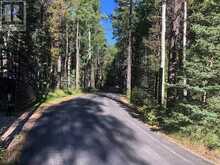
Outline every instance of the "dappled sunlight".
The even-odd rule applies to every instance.
[[[131,129],[125,125],[121,121],[114,117],[105,113],[102,107],[104,106],[101,102],[93,101],[93,99],[79,98],[51,108],[46,111],[33,129],[29,134],[21,156],[21,164],[82,164],[99,165],[104,164],[108,165],[117,164],[129,164],[146,165],[148,164],[144,161],[136,154],[132,144],[137,140],[132,129]]]

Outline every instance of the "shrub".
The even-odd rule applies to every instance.
[[[209,149],[213,149],[220,148],[220,137],[215,134],[211,133],[208,133],[205,137],[204,142],[208,147]]]
[[[158,118],[157,111],[154,107],[150,106],[146,106],[146,105],[140,108],[141,113],[142,112],[144,119],[148,124],[153,125],[158,125]]]
[[[135,87],[132,91],[132,98],[131,99],[132,103],[136,104],[137,105],[143,105],[144,101],[145,97],[146,99],[145,93],[147,92],[144,92],[144,90],[140,88]]]
[[[193,141],[201,143],[206,145],[209,149],[213,149],[220,148],[220,114],[218,110],[219,104],[219,99],[213,98],[209,100],[208,105],[191,103],[178,103],[174,104],[174,106],[167,109],[161,109],[157,106],[148,102],[145,102],[145,105],[141,109],[142,114],[146,122],[152,125],[159,124],[161,128],[168,133],[174,133],[179,135],[183,137],[188,137]]]

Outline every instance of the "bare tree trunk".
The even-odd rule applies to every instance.
[[[127,65],[127,96],[129,99],[130,102],[131,100],[131,93],[132,95],[131,90],[132,86],[131,82],[132,84],[131,80],[132,60],[132,26],[131,28],[132,24],[132,18],[133,2],[134,1],[130,0],[130,5],[129,20],[129,37],[128,50]]]
[[[186,54],[187,38],[187,0],[185,0],[184,3],[184,23],[183,38],[183,69],[185,69],[186,58]],[[187,84],[187,80],[186,75],[184,70],[184,74],[183,85],[186,86]],[[183,92],[184,97],[187,97],[188,93],[188,92],[185,88]]]
[[[80,87],[80,48],[79,44],[80,46],[79,39],[79,21],[77,19],[77,25],[76,29],[77,27],[76,38],[76,89],[79,89]]]
[[[66,50],[67,64],[67,76],[68,88],[70,88],[71,84],[71,57],[69,51],[69,34],[68,30],[69,32],[68,23],[66,26]]]
[[[89,59],[91,59],[92,55],[91,41],[91,29],[89,28],[88,38],[89,44],[88,42],[89,47],[88,50],[89,48],[88,53]]]
[[[166,58],[166,42],[165,44],[166,40],[166,0],[162,0],[162,23],[161,40],[161,58],[160,75],[161,80],[160,82],[161,90],[160,94],[161,92],[160,100],[159,100],[161,105],[164,106],[166,105],[165,94],[165,70],[166,60],[165,62]]]
[[[90,68],[91,66],[90,74],[91,72],[90,79],[90,83],[89,87],[95,88],[95,67],[94,69],[95,65],[94,67],[94,61],[96,60],[92,59],[92,52],[91,37],[91,30],[89,27],[89,33],[88,38],[89,44],[89,48],[88,52],[89,60],[91,60],[91,63]]]
[[[59,56],[57,64],[57,69],[58,77],[57,84],[57,88],[61,88],[61,82],[62,76],[61,78],[62,74],[61,76],[62,73],[61,71],[62,69],[61,70],[62,61],[61,56]]]
[[[92,61],[91,68],[91,86],[94,90],[96,88],[95,83],[95,66],[94,61]]]

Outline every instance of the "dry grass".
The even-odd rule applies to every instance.
[[[193,141],[189,138],[185,137],[181,137],[180,135],[176,134],[170,134],[168,135],[160,132],[159,134],[163,137],[172,142],[176,144],[198,156],[211,161],[217,165],[219,165],[220,163],[220,150],[211,150],[206,147],[206,146],[199,143],[197,143]]]

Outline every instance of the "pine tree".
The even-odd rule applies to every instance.
[[[203,101],[207,102],[206,101],[207,94],[212,95],[218,93],[220,81],[219,76],[220,78],[220,21],[219,23],[220,9],[219,3],[217,0],[205,1],[206,0],[201,1],[195,0],[192,4],[190,9],[192,14],[190,19],[191,25],[190,24],[191,34],[191,40],[189,54],[187,57],[187,76],[188,82],[190,86],[202,88],[203,92]]]

